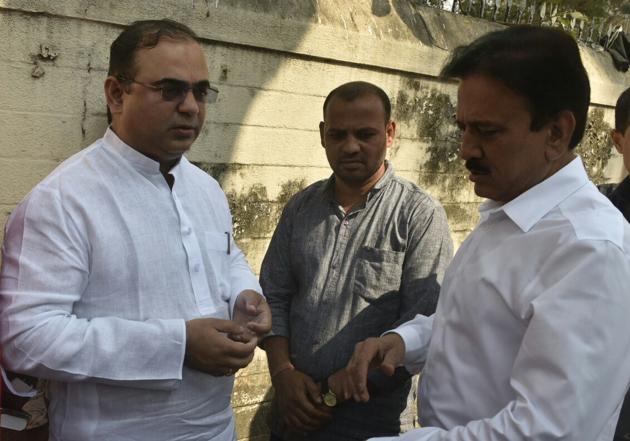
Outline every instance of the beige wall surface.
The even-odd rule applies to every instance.
[[[401,1],[339,0],[199,0],[176,1],[0,0],[0,221],[3,225],[10,212],[32,187],[62,161],[100,137],[107,125],[103,92],[110,43],[127,23],[135,20],[169,17],[191,26],[201,37],[210,68],[210,81],[221,89],[218,102],[210,107],[204,131],[187,157],[218,179],[231,201],[237,238],[254,269],[258,269],[283,204],[298,188],[331,174],[317,132],[324,97],[333,88],[346,81],[364,80],[379,84],[392,98],[394,118],[399,122],[398,139],[388,155],[398,173],[426,188],[446,209],[456,245],[460,243],[475,225],[479,201],[466,179],[459,161],[452,122],[455,102],[455,85],[435,78],[453,48],[501,25]],[[630,77],[613,69],[609,54],[582,46],[582,54],[592,81],[592,104],[590,129],[581,149],[594,179],[617,181],[623,176],[621,162],[611,153],[607,135],[613,116],[612,108],[618,94],[630,84]],[[258,352],[254,363],[239,374],[233,399],[240,438],[260,438],[266,431],[264,417],[270,394],[264,353]]]

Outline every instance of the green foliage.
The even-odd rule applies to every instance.
[[[544,2],[548,5],[557,5],[565,11],[576,11],[581,13],[590,18],[595,18],[610,17],[620,10],[620,8],[628,1],[620,0],[536,0],[536,5],[541,6]]]
[[[430,6],[434,7],[443,8],[444,6],[445,0],[410,0],[410,3],[414,4],[418,6]]]
[[[457,192],[468,185],[467,176],[463,163],[459,158],[459,131],[454,123],[455,107],[451,101],[450,96],[434,88],[421,87],[419,81],[407,80],[393,101],[393,115],[395,120],[405,123],[415,128],[417,138],[426,144],[427,158],[420,166],[420,178],[419,183],[424,186],[433,186],[438,185],[450,193]]]
[[[540,19],[540,10],[545,4],[547,17],[557,6],[559,14],[556,18],[566,26],[572,17],[587,21],[593,18],[610,18],[622,14],[630,13],[630,2],[626,0],[528,0],[514,0],[510,11],[507,10],[507,0],[497,0],[498,11],[495,18],[499,21],[505,21],[510,23],[521,22],[527,22],[530,18],[531,6],[535,4],[534,23],[538,23]],[[489,0],[459,0],[460,10],[475,16],[480,16],[482,2],[486,1],[484,12],[484,18],[490,18],[489,15],[495,12]]]
[[[605,182],[604,171],[612,154],[612,149],[613,145],[610,136],[611,127],[604,121],[604,111],[601,109],[595,109],[590,112],[585,133],[583,139],[576,149],[576,153],[580,154],[584,163],[587,172],[590,178],[594,183],[599,184]]]
[[[281,184],[281,189],[277,199],[277,202],[283,207],[291,198],[294,195],[306,187],[306,179],[301,179],[289,180]]]
[[[266,188],[261,184],[254,184],[246,192],[238,193],[232,190],[226,194],[230,207],[233,219],[233,230],[235,239],[264,237],[269,231],[273,231],[273,224],[276,220],[273,215],[273,208],[268,199]]]

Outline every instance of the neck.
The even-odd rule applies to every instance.
[[[576,158],[576,154],[571,150],[570,150],[556,160],[552,165],[549,171],[540,182],[548,178],[559,171],[559,170],[563,168],[568,164],[574,159]]]
[[[367,180],[361,183],[349,183],[344,181],[337,176],[335,178],[334,192],[336,201],[341,205],[347,214],[354,207],[364,202],[367,198],[367,196],[370,191],[384,174],[386,169],[384,162],[379,169]]]
[[[162,175],[168,180],[167,174],[174,166],[178,164],[181,159],[181,154],[177,156],[171,156],[164,158],[150,152],[145,149],[138,147],[138,143],[135,142],[123,133],[118,130],[114,122],[110,126],[110,128],[116,135],[121,140],[130,147],[143,155],[159,163],[159,169]]]

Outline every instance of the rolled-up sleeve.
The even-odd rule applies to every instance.
[[[292,271],[290,256],[290,242],[292,226],[292,205],[290,202],[284,209],[282,215],[271,240],[261,267],[260,282],[270,307],[273,319],[271,335],[289,337],[289,315],[292,296],[297,292],[298,286]]]
[[[418,202],[408,219],[409,231],[399,293],[401,299],[399,319],[393,325],[397,326],[412,319],[417,314],[422,314],[428,316],[435,312],[443,276],[446,269],[452,258],[453,252],[453,245],[446,215],[444,210],[440,205],[426,196]]]

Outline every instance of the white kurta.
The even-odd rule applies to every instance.
[[[7,223],[0,290],[2,305],[2,340],[5,365],[10,369],[50,379],[50,403],[51,439],[56,440],[233,440],[234,425],[230,402],[233,378],[211,376],[183,367],[185,344],[185,320],[205,316],[229,319],[237,295],[244,289],[262,290],[232,238],[232,225],[227,200],[216,181],[183,158],[171,171],[175,181],[171,192],[159,169],[158,163],[131,149],[109,129],[103,138],[63,163],[33,190],[15,210]]]
[[[589,182],[580,159],[576,159],[555,174],[504,206],[491,201],[482,204],[480,223],[460,248],[446,273],[436,313],[430,318],[420,316],[395,330],[405,339],[407,369],[418,371],[426,359],[419,399],[422,428],[403,435],[402,440],[504,441],[537,440],[612,441],[619,409],[630,378],[630,227],[615,207]]]

